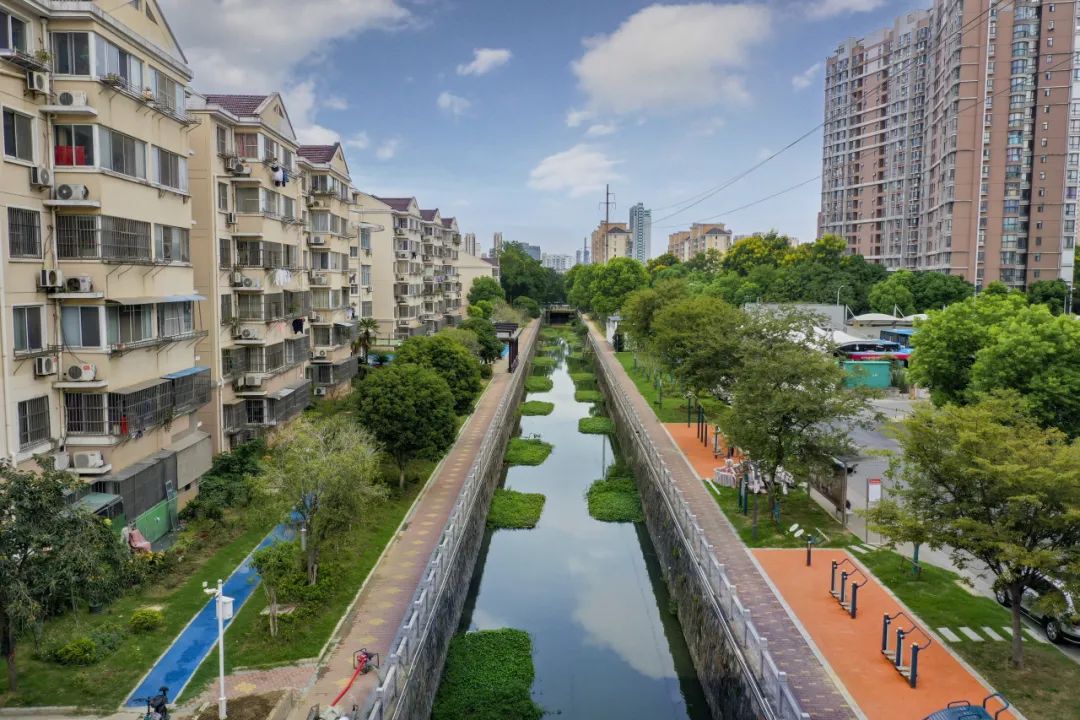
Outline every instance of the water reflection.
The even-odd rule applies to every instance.
[[[574,387],[562,358],[551,375],[554,385],[550,393],[532,394],[528,398],[556,403],[552,415],[521,418],[523,434],[538,433],[555,448],[542,466],[510,468],[505,479],[506,486],[519,491],[543,493],[548,498],[538,526],[533,530],[496,532],[485,537],[462,619],[462,629],[521,628],[533,635],[535,672],[534,697],[547,711],[569,719],[626,718],[710,718],[676,619],[668,612],[666,595],[648,536],[642,525],[601,523],[588,516],[585,491],[613,459],[613,449],[605,436],[578,434],[577,420],[588,415],[590,405],[574,401]]]

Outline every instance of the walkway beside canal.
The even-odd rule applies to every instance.
[[[590,332],[598,349],[597,360],[604,365],[606,375],[629,399],[643,425],[651,443],[670,471],[672,480],[684,495],[730,581],[736,585],[739,600],[750,612],[757,629],[768,640],[768,648],[779,670],[787,674],[787,680],[800,706],[815,720],[848,720],[857,716],[838,687],[832,672],[811,645],[772,589],[748,550],[703,484],[698,475],[618,361],[610,344],[591,323]]]

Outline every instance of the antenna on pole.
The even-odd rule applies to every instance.
[[[610,185],[605,185],[605,200],[599,204],[604,209],[605,215],[605,227],[610,223],[610,211],[616,207],[614,197],[610,192]]]

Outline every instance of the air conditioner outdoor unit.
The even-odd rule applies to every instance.
[[[50,171],[46,167],[37,166],[30,169],[30,185],[36,188],[45,188],[50,187],[52,183],[52,179]]]
[[[39,274],[38,287],[44,289],[58,289],[64,287],[64,281],[63,274],[60,270],[54,269],[42,269]]]
[[[103,455],[100,451],[87,451],[83,452],[77,452],[72,455],[73,464],[76,469],[90,469],[103,467],[105,463]]]
[[[311,236],[309,241],[311,245],[326,245],[326,240],[324,236],[316,235]]]
[[[65,284],[67,292],[80,293],[87,293],[92,292],[93,288],[92,278],[89,276],[75,276],[66,279]]]
[[[258,288],[259,284],[257,280],[248,277],[244,277],[243,282],[243,287],[248,288]]]
[[[86,92],[62,91],[57,96],[58,104],[62,106],[74,106],[79,107],[88,105],[88,97]]]
[[[250,340],[259,339],[255,331],[249,328],[242,328],[238,336],[242,339]]]
[[[328,354],[327,350],[323,349],[319,349],[321,350],[317,350],[315,354],[317,358],[326,358]]]
[[[84,200],[89,198],[89,190],[86,185],[78,184],[61,184],[56,187],[55,193],[58,200]]]
[[[363,286],[362,288],[365,293],[369,293],[373,290],[371,286]]]
[[[237,217],[235,212],[227,212],[225,216],[225,221],[227,226],[233,226],[237,224]]]
[[[261,375],[255,374],[245,374],[242,378],[242,385],[245,387],[250,387],[254,388],[261,387],[263,383],[263,379]]]
[[[97,369],[95,364],[85,363],[75,364],[68,367],[65,374],[67,379],[71,381],[82,382],[87,382],[95,380]]]
[[[34,363],[34,369],[35,375],[39,377],[55,375],[57,372],[57,363],[55,358],[51,356],[44,356],[35,358]]]
[[[26,76],[26,81],[27,89],[37,94],[48,94],[49,90],[49,79],[47,74],[43,72],[27,71]]]
[[[313,313],[310,317],[310,321],[314,323],[315,322],[320,322],[322,321],[322,317],[321,315],[317,313]]]
[[[235,174],[239,174],[245,172],[246,168],[241,160],[237,157],[227,157],[225,160],[225,167],[226,171]]]
[[[312,393],[316,396],[327,396],[327,387],[315,387]]]

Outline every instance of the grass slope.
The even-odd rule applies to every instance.
[[[552,445],[538,439],[527,439],[514,437],[510,439],[504,461],[509,465],[540,465],[546,459],[553,449]]]
[[[554,407],[554,403],[539,401],[526,401],[519,406],[522,416],[539,416],[552,414]]]
[[[600,416],[594,417],[587,417],[579,419],[578,428],[579,432],[587,434],[614,434],[614,424],[611,418]]]
[[[524,493],[500,488],[495,490],[492,500],[487,520],[487,527],[494,529],[525,529],[534,528],[538,522],[546,500],[544,495],[536,493]]]
[[[738,493],[735,488],[707,486],[719,505],[735,527],[744,543],[751,547],[763,547],[784,548],[805,547],[806,537],[797,538],[786,530],[795,523],[819,539],[817,547],[845,547],[859,540],[844,528],[802,490],[793,491],[781,499],[780,524],[774,523],[770,511],[768,498],[763,495],[758,495],[759,517],[757,539],[753,537],[752,525],[754,495],[750,499],[750,509],[746,516],[738,510]]]
[[[538,720],[545,713],[531,698],[531,688],[535,673],[531,657],[532,647],[528,633],[514,629],[498,629],[459,634],[452,639],[443,673],[431,715],[432,720]]]

